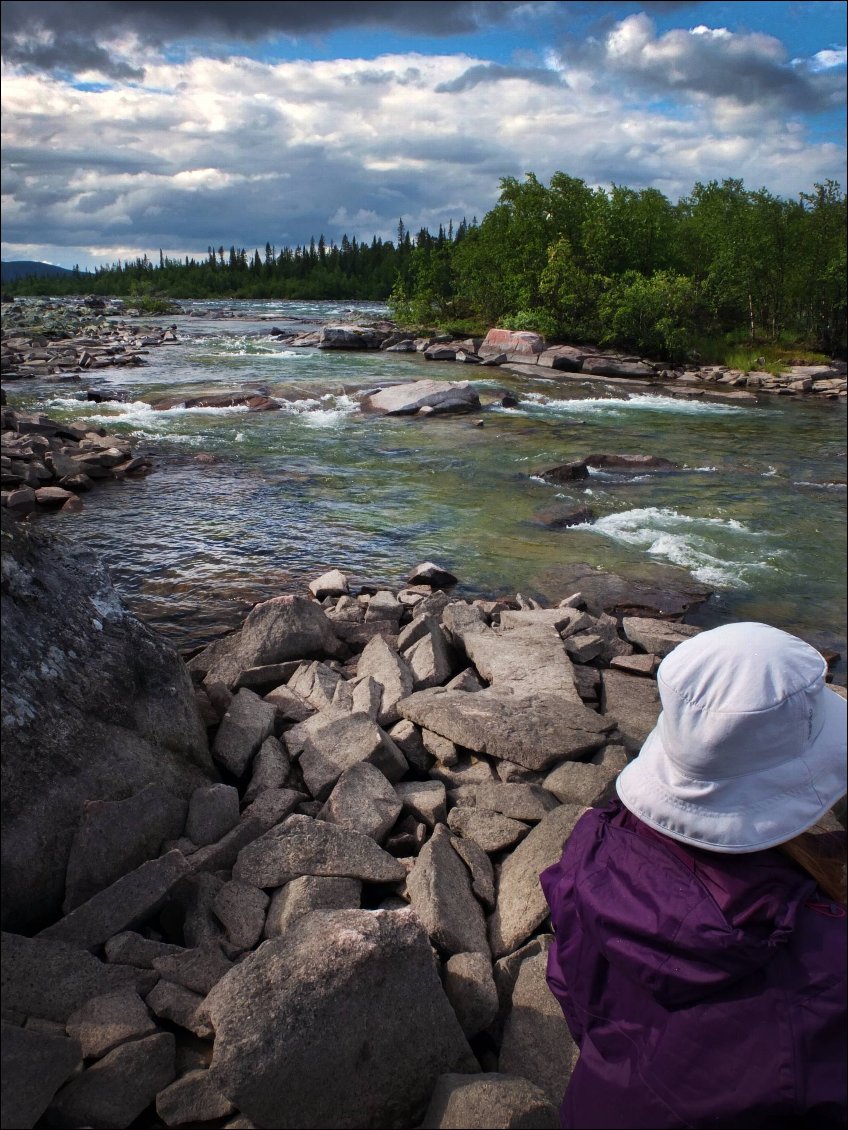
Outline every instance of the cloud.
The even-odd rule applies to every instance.
[[[545,180],[558,169],[592,183],[658,187],[674,200],[697,181],[732,175],[790,197],[819,181],[841,178],[845,151],[838,145],[812,142],[800,122],[788,129],[786,117],[733,103],[734,113],[706,97],[686,115],[671,113],[661,104],[633,106],[615,86],[541,85],[532,81],[466,81],[468,74],[489,73],[485,61],[467,54],[431,56],[400,52],[367,60],[264,62],[243,58],[151,62],[145,84],[82,90],[49,74],[6,71],[3,85],[4,257],[26,258],[21,249],[39,247],[38,258],[85,264],[80,248],[96,248],[108,262],[130,247],[204,256],[209,244],[248,248],[308,243],[310,236],[394,239],[399,216],[412,231],[482,214],[496,202],[499,178],[532,170]]]
[[[617,22],[602,38],[567,45],[561,55],[566,74],[592,75],[600,86],[625,83],[630,91],[703,100],[710,99],[756,108],[759,116],[766,108],[778,113],[823,113],[845,102],[844,76],[834,73],[838,52],[821,52],[810,60],[789,60],[782,42],[773,36],[754,32],[738,33],[702,25],[689,29],[675,29],[658,36],[654,22],[642,11]]]
[[[471,89],[483,83],[490,83],[513,79],[544,86],[563,86],[563,76],[549,69],[508,66],[496,63],[486,63],[473,65],[454,79],[439,85],[435,88],[436,93],[454,93]]]
[[[115,42],[128,37],[131,43],[157,49],[177,42],[203,39],[225,44],[245,44],[282,35],[290,37],[316,36],[351,27],[379,28],[412,35],[447,37],[505,24],[528,8],[527,4],[511,0],[347,0],[241,0],[237,3],[202,0],[95,0],[6,0],[3,5],[2,52],[6,61],[29,72],[48,71],[70,75],[91,71],[119,80],[139,79],[144,71],[123,58]]]

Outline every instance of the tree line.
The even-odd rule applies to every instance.
[[[557,171],[546,185],[533,174],[501,179],[498,204],[481,219],[411,234],[400,220],[396,240],[360,242],[345,235],[339,244],[313,238],[308,245],[278,250],[268,242],[263,251],[209,246],[205,258],[147,258],[63,278],[21,280],[6,288],[17,294],[95,293],[134,297],[387,300],[400,323],[476,332],[493,325],[540,331],[549,339],[610,345],[672,360],[719,342],[799,345],[842,356],[846,348],[846,198],[839,184],[829,180],[794,200],[777,197],[764,188],[751,191],[737,178],[698,184],[674,205],[657,189],[593,188],[581,179]]]

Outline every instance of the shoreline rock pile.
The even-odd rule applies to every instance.
[[[2,334],[0,341],[0,375],[5,382],[36,377],[51,382],[72,382],[83,380],[81,375],[102,369],[143,365],[150,348],[179,342],[174,327],[132,326],[107,320],[107,316],[131,315],[138,312],[125,309],[122,303],[110,303],[98,298],[91,298],[79,303],[4,304]]]
[[[312,582],[310,597],[282,596],[255,606],[240,629],[191,657],[179,694],[191,678],[218,775],[195,753],[204,776],[189,793],[167,792],[158,776],[68,806],[78,818],[68,837],[62,905],[32,937],[12,917],[3,936],[4,1104],[20,1127],[44,1124],[104,1127],[204,1124],[233,1127],[458,1126],[520,1125],[551,1126],[576,1051],[543,975],[550,937],[538,873],[554,860],[583,809],[607,799],[615,777],[653,725],[659,708],[653,674],[660,656],[699,629],[682,624],[679,608],[664,618],[609,615],[602,601],[574,594],[552,609],[524,599],[468,602],[449,596],[450,573],[426,562],[399,592],[373,587],[354,595],[338,569]],[[3,604],[33,616],[20,547]],[[134,619],[98,588],[100,630],[115,636]],[[48,642],[36,633],[29,667],[35,679]],[[41,533],[16,526],[12,536],[37,546]],[[168,710],[168,685],[156,684],[160,709]],[[24,742],[28,721],[16,722]]]
[[[83,503],[79,495],[90,490],[99,480],[117,480],[149,473],[153,467],[151,459],[143,455],[134,455],[132,443],[127,438],[110,434],[85,422],[63,423],[51,420],[43,414],[27,415],[4,405],[0,410],[2,441],[0,448],[0,468],[1,478],[0,506],[22,518],[37,510],[58,509],[69,512],[81,511]]]
[[[539,334],[492,328],[485,337],[458,339],[447,333],[412,338],[388,323],[371,326],[327,326],[313,333],[288,335],[272,329],[273,336],[293,347],[315,347],[321,349],[376,349],[396,353],[418,353],[427,360],[502,367],[522,375],[534,375],[540,368],[555,371],[559,379],[610,379],[666,386],[671,395],[693,397],[707,395],[731,400],[755,402],[756,394],[795,395],[804,394],[825,399],[846,398],[846,366],[844,362],[816,365],[790,365],[777,376],[767,371],[744,372],[724,366],[705,366],[689,363],[681,367],[588,346],[561,345],[549,346]]]

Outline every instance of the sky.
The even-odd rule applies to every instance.
[[[38,260],[86,269],[145,254],[205,257],[208,246],[281,249],[317,238],[394,239],[400,218],[411,231],[483,216],[497,201],[500,178],[534,172],[542,181],[558,170],[597,186],[657,187],[675,202],[699,181],[739,177],[749,186],[792,198],[829,178],[845,186],[846,4],[842,2],[681,2],[400,0],[253,2],[159,0],[15,2],[2,3],[2,258]]]

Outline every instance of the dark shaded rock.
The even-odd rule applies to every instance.
[[[650,381],[654,378],[654,370],[652,366],[642,362],[613,357],[591,356],[584,359],[581,366],[581,371],[588,374]]]
[[[154,967],[163,979],[179,985],[203,997],[232,968],[232,964],[215,943],[208,943],[167,955],[155,960]],[[215,901],[228,884],[225,884],[217,890]]]
[[[116,801],[93,801],[84,803],[81,822],[72,843],[68,863],[63,911],[67,913],[107,886],[145,861],[156,856],[165,841],[179,837],[184,829],[187,807],[186,801],[156,785],[152,784],[127,799]]]
[[[175,1039],[171,1033],[160,1033],[120,1046],[90,1067],[61,1090],[49,1108],[49,1118],[63,1120],[62,1124],[90,1127],[94,1130],[124,1130],[152,1103],[158,1093],[170,1084],[175,1076]]]
[[[172,953],[181,952],[181,947],[149,939],[133,931],[124,931],[109,939],[104,945],[106,960],[110,962],[136,966],[143,968],[153,969],[153,963],[156,958],[167,956]]]
[[[123,607],[105,571],[91,553],[72,547],[55,535],[22,526],[2,514],[2,671],[3,691],[2,834],[3,922],[18,929],[37,929],[60,912],[71,845],[86,801],[122,799],[153,782],[179,798],[216,776],[208,754],[205,729],[196,707],[191,681],[179,656]]]
[[[570,462],[537,472],[538,476],[551,483],[564,484],[589,478],[588,468],[584,460]]]
[[[76,1040],[29,1030],[3,1023],[0,1045],[0,1124],[9,1130],[30,1130],[46,1110],[58,1089],[82,1063],[80,1047]]]
[[[403,781],[395,784],[395,791],[404,808],[408,810],[417,818],[432,828],[446,820],[446,792],[444,784],[438,781]]]
[[[216,784],[195,789],[190,799],[185,830],[186,837],[199,847],[218,841],[239,822],[239,799],[238,792],[234,787],[222,784]]]
[[[553,529],[566,528],[578,525],[594,522],[595,515],[591,508],[584,506],[575,507],[567,504],[559,504],[550,506],[536,512],[533,519],[545,527]]]
[[[631,454],[599,453],[586,456],[583,462],[589,467],[599,469],[632,471],[638,473],[648,470],[671,471],[679,469],[679,465],[663,457],[639,454]]]
[[[406,581],[408,585],[425,585],[437,588],[449,587],[457,583],[457,577],[449,571],[437,564],[427,561],[416,566],[407,574]]]
[[[551,1102],[545,1092],[525,1078],[498,1072],[467,1075],[447,1074],[440,1076],[432,1093],[429,1105],[418,1130],[455,1130],[460,1127],[466,1130],[545,1130],[555,1130],[559,1126],[558,1105]]]
[[[600,572],[590,565],[576,564],[552,567],[536,578],[537,586],[558,599],[580,593],[590,613],[597,616],[604,612],[621,615],[679,617],[689,609],[705,601],[713,591],[708,587],[692,579],[679,569],[651,566],[648,580],[631,580],[615,574]]]
[[[537,365],[561,371],[574,372],[580,372],[584,360],[592,355],[593,351],[567,345],[551,347],[545,350],[538,356]]]
[[[471,1038],[488,1027],[494,1019],[498,1010],[498,996],[492,973],[491,959],[487,953],[458,953],[449,958],[444,967],[444,986],[446,994],[456,1014],[465,1035]]]
[[[267,737],[273,734],[277,715],[275,705],[265,701],[248,689],[242,687],[233,698],[218,729],[212,748],[213,758],[236,777],[241,777]]]
[[[39,938],[64,942],[86,949],[96,948],[117,933],[149,918],[161,908],[172,889],[190,870],[184,856],[178,851],[173,851],[158,859],[147,861],[134,871],[118,879],[109,887],[99,892],[57,922],[41,931]]]
[[[616,723],[627,751],[637,754],[647,737],[656,724],[661,708],[656,682],[613,669],[601,672],[603,687],[601,705],[605,717]]]
[[[494,871],[491,860],[484,850],[472,840],[454,836],[451,840],[451,845],[467,867],[471,877],[472,891],[485,908],[490,910],[494,909],[496,902]]]
[[[158,1094],[156,1100],[156,1111],[160,1119],[169,1127],[205,1122],[223,1118],[235,1112],[235,1106],[219,1092],[211,1080],[208,1070],[198,1069],[184,1075]]]
[[[216,895],[213,904],[213,910],[226,930],[228,939],[233,945],[242,950],[251,949],[262,936],[269,899],[265,893],[254,886],[233,881],[224,885]]]
[[[148,1005],[155,1015],[192,1033],[200,1038],[208,1038],[214,1033],[201,1009],[204,997],[174,982],[162,979],[148,995],[146,999]]]
[[[296,929],[261,946],[212,991],[206,1002],[216,1033],[211,1081],[255,1124],[281,1128],[384,1127],[416,1124],[439,1074],[463,1068],[474,1059],[442,989],[424,928],[410,912],[339,911],[307,915]],[[363,1070],[367,1071],[367,1086],[363,1086]]]
[[[362,882],[357,879],[307,875],[293,880],[275,891],[267,913],[264,933],[266,938],[282,935],[301,918],[314,911],[324,911],[360,908]]]
[[[100,1058],[115,1047],[129,1040],[146,1036],[155,1031],[156,1026],[139,994],[133,989],[124,989],[90,999],[68,1018],[66,1027],[68,1035],[78,1042],[84,1058]]]

